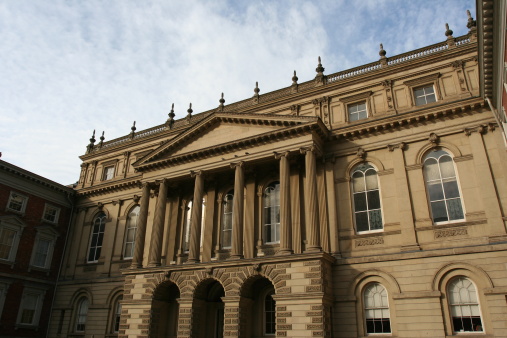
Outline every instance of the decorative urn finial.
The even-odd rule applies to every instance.
[[[321,57],[319,55],[318,60],[318,65],[316,69],[316,71],[318,74],[319,75],[323,75],[323,73],[325,69],[322,65],[321,61]]]
[[[132,127],[131,126],[130,138],[133,139],[135,134],[135,130],[138,128],[135,127],[136,121],[134,121]]]
[[[296,70],[294,70],[294,74],[292,78],[292,83],[293,85],[297,85],[298,77],[296,75]]]
[[[92,136],[89,140],[90,142],[87,147],[87,151],[86,152],[87,154],[93,151],[95,140],[96,142],[95,135],[95,130],[93,130],[93,132]]]
[[[380,49],[379,54],[381,58],[385,58],[386,52],[384,49],[383,45],[384,44],[380,43]]]
[[[100,138],[99,147],[101,148],[103,144],[105,138],[104,135],[105,132],[103,131],[101,136]]]
[[[225,101],[224,97],[224,93],[222,91],[221,96],[221,98],[219,100],[219,108],[223,111]]]
[[[166,120],[166,125],[171,129],[173,127],[175,114],[174,111],[174,103],[172,103],[171,111],[168,113],[168,117],[169,117],[167,121]]]
[[[192,111],[193,113],[192,107],[192,103],[189,104],[189,109],[187,111],[188,114],[187,114],[186,118],[188,122],[189,122],[192,116]]]
[[[450,29],[448,23],[445,24],[446,29],[445,34],[448,38],[452,38],[453,31]]]
[[[256,80],[256,87],[254,89],[254,94],[255,92],[254,96],[258,96],[260,91],[260,88],[258,87],[258,83]]]

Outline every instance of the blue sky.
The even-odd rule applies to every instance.
[[[176,118],[184,117],[191,101],[195,114],[216,107],[222,91],[227,104],[251,97],[257,80],[262,94],[291,84],[291,78],[295,69],[301,82],[313,79],[319,55],[328,74],[378,60],[379,43],[383,43],[388,57],[445,40],[445,22],[459,36],[468,33],[466,10],[470,10],[475,19],[475,0],[410,0],[232,1],[200,1],[152,0],[134,1],[69,0],[35,1],[0,0],[0,151],[4,160],[63,184],[73,183],[78,180],[80,160],[93,130],[105,131],[106,141],[129,133],[134,120],[139,131],[165,122],[171,103],[175,104]]]

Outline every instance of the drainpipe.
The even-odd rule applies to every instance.
[[[504,145],[507,149],[507,145],[506,132],[505,128],[507,125],[507,123],[503,123],[499,118],[499,115],[497,115],[497,111],[496,110],[493,106],[491,102],[489,97],[485,97],[486,100],[491,111],[492,111],[496,121],[502,131],[502,136],[504,143]]]
[[[48,325],[47,323],[46,337],[49,337],[49,333],[54,303],[56,297],[56,293],[61,272],[65,256],[69,235],[71,231],[72,220],[74,215],[74,201],[70,198],[71,194],[69,192],[66,196],[71,205],[70,217],[67,229],[64,245],[61,258],[55,283],[53,295],[49,312]]]

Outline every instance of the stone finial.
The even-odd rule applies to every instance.
[[[452,38],[453,31],[449,28],[449,24],[447,22],[445,25],[446,29],[445,34],[447,37],[448,38]]]
[[[294,70],[294,74],[292,78],[292,85],[297,85],[298,77],[296,75],[296,70]]]
[[[254,96],[259,96],[260,88],[258,86],[258,82],[256,82],[256,87],[254,89],[254,94],[255,92]]]
[[[317,74],[318,76],[322,76],[325,69],[322,65],[321,61],[321,57],[319,55],[318,60],[318,65],[316,69]]]
[[[105,132],[103,131],[101,136],[100,138],[99,147],[101,148],[103,144],[105,138],[104,135]]]
[[[318,65],[316,69],[317,74],[315,77],[315,81],[316,85],[321,85],[325,84],[326,78],[324,74],[323,73],[325,69],[322,65],[321,61],[321,57],[319,55],[318,60]]]
[[[169,117],[166,122],[166,125],[170,128],[168,129],[172,129],[174,122],[175,113],[174,112],[174,103],[172,103],[171,111],[168,113],[168,117]]]
[[[93,151],[95,140],[96,142],[95,135],[95,130],[93,130],[93,133],[91,138],[89,139],[90,143],[88,144],[86,153],[89,153]]]
[[[222,111],[223,111],[224,107],[225,100],[224,98],[224,94],[222,91],[221,96],[221,98],[219,100],[219,110]]]
[[[131,131],[129,135],[131,140],[132,139],[133,139],[135,135],[135,132],[137,128],[135,127],[136,121],[134,121],[132,127],[131,126]]]
[[[386,52],[384,49],[383,45],[384,44],[380,43],[380,49],[379,54],[381,58],[385,58]]]
[[[471,15],[471,13],[468,9],[466,12],[467,12],[468,20],[467,24],[467,28],[471,29],[470,30],[474,27],[476,27],[476,20],[473,19]]]
[[[192,107],[192,103],[189,104],[189,109],[187,111],[187,115],[186,117],[188,123],[192,117],[192,111],[193,113]]]

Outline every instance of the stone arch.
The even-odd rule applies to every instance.
[[[179,286],[169,279],[165,279],[156,285],[152,293],[150,324],[150,337],[174,337],[177,335],[179,314],[179,300],[181,295]]]
[[[422,146],[418,151],[416,155],[416,164],[422,165],[424,160],[424,156],[429,152],[437,148],[442,148],[448,150],[451,154],[453,158],[462,156],[462,154],[458,147],[451,143],[447,142],[439,142],[438,145],[432,143],[428,143]]]
[[[433,279],[432,284],[432,291],[440,291],[446,287],[442,285],[446,279],[446,276],[452,275],[452,277],[462,275],[470,278],[476,283],[483,289],[489,288],[493,288],[494,286],[493,282],[489,275],[481,268],[471,264],[463,262],[458,263],[449,263],[444,265],[438,270]]]
[[[123,286],[119,286],[114,288],[113,288],[109,293],[107,297],[106,302],[107,305],[111,305],[115,298],[121,293],[123,293]]]
[[[91,211],[88,212],[85,218],[85,224],[91,224],[95,218],[98,213],[103,212],[105,213],[106,217],[106,223],[108,223],[111,219],[111,215],[107,207],[106,206],[102,206],[102,208],[96,207],[92,208]]]
[[[140,204],[137,202],[132,201],[127,205],[126,205],[123,211],[123,216],[128,217],[128,216],[130,212],[135,206],[139,206]]]
[[[222,298],[226,297],[224,284],[218,279],[208,275],[208,277],[200,280],[198,284],[195,286],[192,299],[191,330],[191,337],[202,338],[208,337],[210,332],[223,332],[224,328],[225,315],[224,314],[225,306]]]
[[[376,280],[385,285],[389,288],[390,292],[397,294],[401,293],[401,289],[399,284],[394,277],[390,274],[379,269],[372,269],[360,273],[355,277],[349,288],[349,294],[354,294],[356,295],[361,292],[360,288],[369,282]]]
[[[350,175],[353,168],[358,165],[362,163],[370,163],[376,168],[377,172],[386,170],[385,169],[385,167],[381,161],[375,157],[371,156],[366,156],[364,159],[362,158],[357,157],[351,161],[349,163],[342,174],[342,177],[348,180],[350,179]]]
[[[77,301],[84,296],[85,297],[89,300],[90,305],[94,304],[93,299],[92,293],[89,288],[86,288],[82,287],[75,291],[71,297],[70,296],[69,307],[73,308]]]

